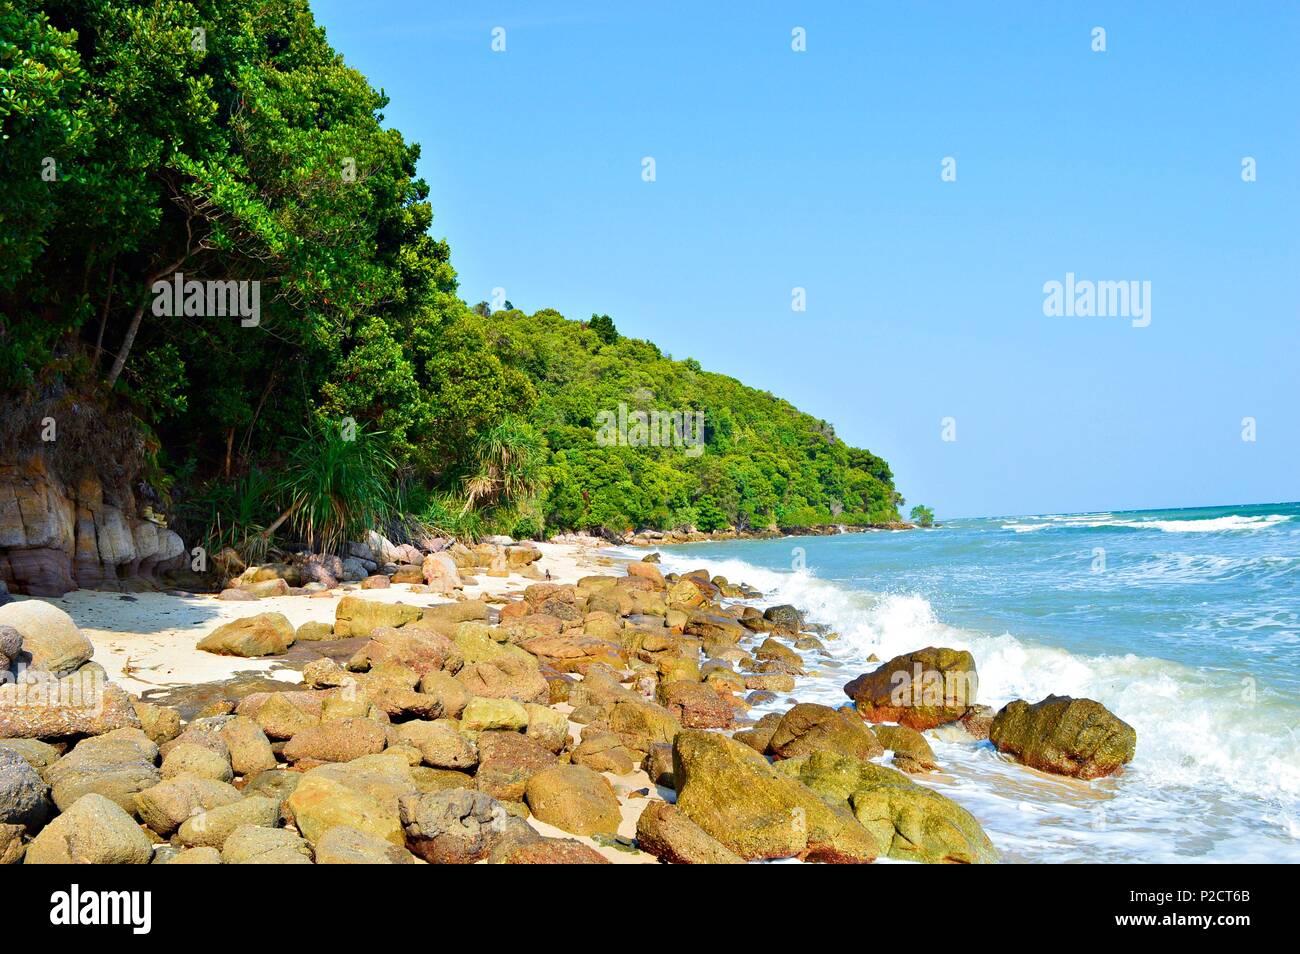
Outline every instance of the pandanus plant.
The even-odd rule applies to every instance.
[[[472,449],[472,471],[464,480],[465,502],[462,514],[481,507],[523,500],[535,494],[540,486],[544,445],[536,433],[523,421],[507,415],[501,422],[478,437]]]

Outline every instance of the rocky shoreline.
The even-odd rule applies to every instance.
[[[706,532],[690,529],[661,531],[653,530],[629,531],[616,540],[619,544],[640,547],[649,547],[700,542],[717,542],[752,539],[757,540],[801,536],[832,536],[850,533],[863,533],[877,531],[895,531],[916,529],[916,525],[905,521],[859,525],[830,524],[807,526],[773,527],[761,529],[743,529],[731,528]]]
[[[800,681],[817,667],[835,634],[788,605],[756,607],[762,593],[706,572],[662,574],[653,553],[615,573],[582,572],[612,559],[498,541],[390,556],[354,584],[338,580],[329,561],[232,568],[228,586],[207,604],[241,613],[203,631],[185,654],[232,667],[228,679],[134,693],[130,657],[112,673],[92,659],[98,646],[57,605],[28,598],[0,608],[0,745],[0,861],[33,863],[732,863],[777,859],[853,863],[885,858],[930,863],[993,863],[999,854],[974,816],[923,781],[940,766],[924,734],[938,727],[965,733],[1036,770],[1088,779],[1115,773],[1134,756],[1133,730],[1092,700],[1014,701],[996,713],[978,703],[975,664],[969,653],[928,646],[872,667],[847,683],[844,709],[798,700]],[[269,662],[279,669],[252,673],[235,667]],[[753,719],[755,706],[781,709]]]

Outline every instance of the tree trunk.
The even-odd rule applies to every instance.
[[[147,299],[141,301],[133,314],[121,347],[115,358],[107,379],[107,385],[109,389],[113,388],[124,367],[127,358],[139,329],[147,303]]]
[[[134,313],[121,347],[115,359],[107,379],[108,388],[112,388],[122,371],[140,326],[144,312],[149,300],[146,293]],[[162,277],[179,269],[189,258],[188,251],[169,266],[159,270],[147,277],[144,283],[145,289],[150,290],[156,281]]]
[[[111,263],[108,281],[108,287],[103,307],[97,336],[94,360],[94,366],[96,370],[102,357],[104,336],[114,288],[115,268],[115,260]]]

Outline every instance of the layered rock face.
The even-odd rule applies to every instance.
[[[93,479],[69,487],[48,471],[39,454],[22,463],[0,463],[0,579],[14,592],[38,596],[59,596],[78,587],[115,588],[130,580],[155,581],[159,572],[180,567],[185,561],[185,547],[179,535],[137,515],[135,500],[113,501],[106,499],[102,486]]]

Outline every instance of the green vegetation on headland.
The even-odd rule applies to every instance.
[[[840,442],[831,427],[765,392],[665,355],[649,342],[621,336],[608,315],[580,324],[555,313],[471,308],[459,299],[448,244],[430,237],[429,187],[414,174],[420,149],[381,124],[386,99],[330,47],[303,0],[11,0],[0,5],[0,124],[0,388],[5,404],[0,464],[40,451],[67,485],[92,474],[106,489],[166,514],[188,542],[260,549],[278,540],[329,548],[365,526],[432,528],[470,536],[495,530],[527,537],[567,530],[764,528],[896,522],[901,502],[885,460]],[[176,282],[235,282],[222,317]],[[155,283],[183,291],[166,304]]]

